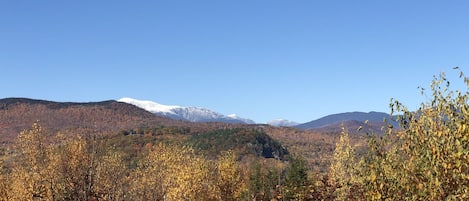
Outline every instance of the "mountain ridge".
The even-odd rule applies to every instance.
[[[272,126],[281,127],[293,127],[299,125],[299,123],[292,121],[284,119],[276,119],[272,120],[265,123]]]
[[[189,107],[164,105],[156,102],[145,100],[139,100],[131,98],[125,97],[116,101],[123,102],[134,105],[141,108],[158,115],[160,115],[174,119],[179,120],[184,120],[192,122],[217,122],[230,123],[251,124],[255,124],[255,122],[249,119],[242,118],[235,115],[224,115],[206,108],[190,106]]]
[[[393,119],[389,114],[382,112],[378,112],[373,111],[369,112],[349,112],[333,114],[322,117],[318,119],[295,126],[295,128],[304,130],[308,130],[317,129],[329,126],[329,127],[344,122],[352,121],[363,122],[367,121],[371,123],[372,122],[382,122],[386,119],[392,123],[391,119]]]
[[[143,122],[155,122],[154,116],[160,117],[158,121],[170,122],[176,120],[181,124],[194,122],[197,123],[215,123],[256,124],[251,120],[241,118],[234,114],[228,115],[224,115],[205,108],[193,107],[183,107],[175,105],[163,105],[150,101],[141,101],[141,103],[147,107],[146,109],[124,102],[113,100],[108,100],[96,102],[57,102],[45,100],[12,97],[14,98],[8,98],[0,99],[0,114],[12,117],[13,114],[4,113],[10,108],[14,108],[18,111],[15,118],[27,120],[26,122],[21,122],[17,125],[26,126],[21,129],[27,128],[32,123],[37,120],[48,121],[52,118],[60,122],[65,122],[69,121],[70,125],[76,125],[84,121],[93,122],[101,117],[94,117],[101,112],[112,115],[119,114],[118,118],[125,116],[130,116],[140,119],[140,123],[134,122],[133,125],[140,124],[148,124]],[[383,119],[391,119],[388,113],[376,112],[348,112],[328,115],[312,121],[296,125],[297,123],[288,120],[280,119],[276,119],[265,124],[278,127],[292,127],[303,130],[315,130],[321,132],[340,132],[341,127],[347,125],[354,128],[361,125],[365,128],[362,124],[365,120],[369,120],[373,130],[377,130],[383,126]],[[10,128],[8,125],[11,120],[4,116],[4,121],[0,123],[0,128],[6,127]],[[90,111],[79,110],[80,107],[89,107]],[[397,129],[397,123],[391,122]],[[45,117],[44,112],[51,117]],[[82,119],[73,116],[75,115],[80,116]],[[29,113],[33,110],[38,113]],[[19,129],[13,129],[16,133]],[[101,119],[96,122],[105,121]],[[64,118],[59,115],[66,115]],[[89,112],[94,110],[94,114]],[[46,108],[52,111],[46,111]],[[115,113],[109,112],[113,110]],[[61,112],[64,114],[56,114]],[[87,118],[94,120],[86,120]],[[152,113],[160,111],[159,113]],[[199,126],[204,127],[204,125]]]

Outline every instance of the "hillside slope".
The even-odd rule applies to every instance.
[[[34,122],[39,121],[49,134],[54,134],[59,131],[66,132],[81,129],[85,129],[89,131],[110,134],[125,129],[142,126],[153,125],[172,125],[181,123],[167,118],[156,116],[149,112],[132,105],[115,101],[108,101],[84,103],[58,102],[20,98],[8,98],[4,99],[0,99],[0,138],[2,142],[9,142],[21,131],[30,127]]]
[[[377,122],[382,123],[384,119],[390,119],[391,117],[389,114],[380,112],[370,112],[366,113],[362,112],[350,112],[346,113],[342,113],[330,115],[302,124],[301,124],[294,127],[301,129],[306,130],[316,129],[326,127],[333,127],[339,125],[344,122],[347,122],[352,123],[348,121],[360,122],[364,122],[368,120],[368,121],[373,124]]]

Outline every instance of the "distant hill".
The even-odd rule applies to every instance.
[[[37,121],[45,128],[48,133],[54,134],[59,131],[64,133],[75,130],[84,129],[90,132],[111,133],[130,128],[149,125],[174,125],[180,123],[168,118],[157,116],[147,111],[132,105],[111,100],[109,101],[83,103],[59,102],[21,98],[6,98],[0,100],[0,142],[9,142],[22,130],[30,128],[33,123]]]
[[[381,127],[384,126],[383,120],[386,119],[390,120],[391,116],[389,114],[380,112],[369,112],[367,113],[363,112],[350,112],[346,113],[342,113],[330,115],[320,118],[316,120],[295,126],[297,128],[305,130],[309,130],[326,131],[330,132],[335,131],[340,131],[343,123],[345,128],[351,128],[355,129],[361,126],[364,128],[370,129],[370,125],[372,130],[381,130]],[[369,125],[365,125],[364,122],[368,120]],[[396,126],[397,126],[395,122],[390,122]]]
[[[146,110],[155,114],[167,117],[178,120],[183,120],[193,122],[220,122],[227,123],[250,124],[255,124],[255,122],[249,119],[241,118],[234,114],[230,115],[224,115],[214,111],[205,108],[197,107],[187,107],[177,106],[163,105],[152,101],[138,100],[130,98],[122,98],[117,101],[128,103],[136,106]]]

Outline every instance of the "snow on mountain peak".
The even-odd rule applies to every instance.
[[[232,119],[237,120],[244,122],[248,124],[254,124],[256,123],[252,120],[244,118],[242,118],[235,114],[229,114],[231,115],[227,115],[227,117]]]
[[[163,105],[152,101],[144,100],[138,100],[130,98],[125,97],[118,100],[120,102],[122,102],[134,105],[141,108],[153,113],[165,113],[174,114],[174,111],[171,111],[178,108],[183,108],[180,106],[175,106]]]
[[[295,122],[289,120],[281,119],[275,119],[266,123],[273,126],[288,126],[286,127],[294,126],[299,125],[297,124],[299,123]]]
[[[253,120],[241,118],[234,114],[227,116],[211,110],[205,108],[195,107],[189,107],[173,106],[163,105],[152,101],[138,100],[130,98],[122,98],[117,101],[122,102],[134,105],[141,108],[153,113],[166,116],[175,119],[185,120],[193,122],[220,122],[237,123],[241,123],[254,124]]]

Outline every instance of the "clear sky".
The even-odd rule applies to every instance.
[[[205,107],[225,114],[235,114],[261,122],[281,118],[303,123],[333,113],[356,111],[376,111],[389,112],[388,104],[391,97],[399,99],[412,109],[426,99],[419,94],[418,86],[427,87],[433,75],[445,71],[453,75],[452,67],[459,66],[469,74],[469,3],[465,1],[319,1],[241,0],[223,1],[219,0],[113,1],[70,1],[2,0],[0,4],[0,97],[24,97],[57,101],[90,102],[128,97],[158,102],[162,104]]]

